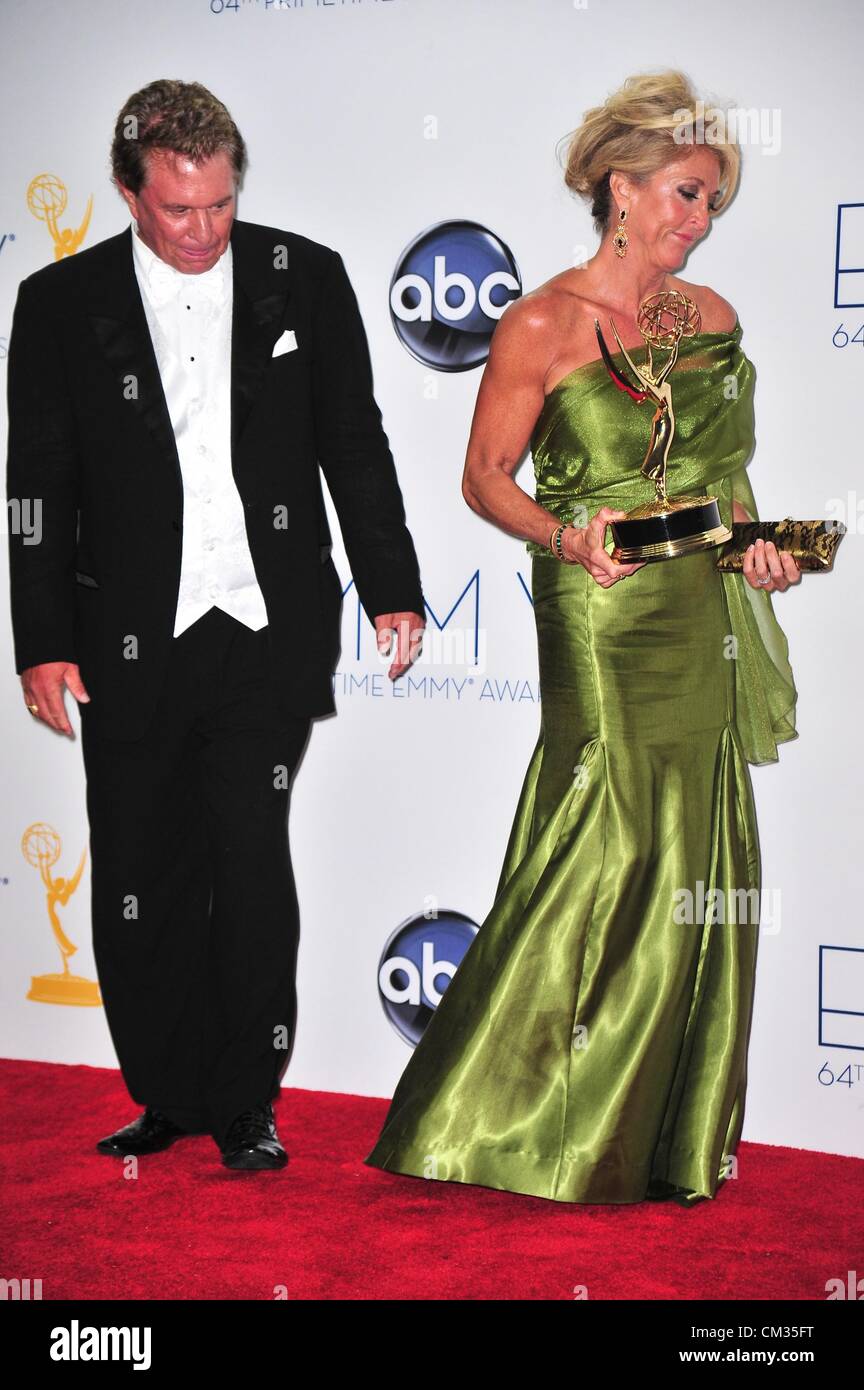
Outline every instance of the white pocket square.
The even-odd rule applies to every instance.
[[[294,330],[285,330],[275,344],[272,353],[272,358],[297,349],[297,345],[296,336]]]

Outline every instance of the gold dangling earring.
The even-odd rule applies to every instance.
[[[628,236],[624,225],[627,217],[627,210],[622,208],[619,214],[619,223],[612,239],[617,255],[622,258],[625,256],[628,243]]]

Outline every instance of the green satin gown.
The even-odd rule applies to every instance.
[[[778,761],[778,744],[796,736],[796,693],[786,640],[767,594],[715,569],[717,549],[646,566],[608,589],[529,541],[541,689],[541,730],[522,788],[493,904],[398,1082],[381,1135],[365,1163],[400,1174],[473,1184],[567,1202],[628,1203],[667,1197],[687,1206],[713,1196],[732,1172],[743,1119],[757,944],[761,864],[749,765]],[[531,439],[538,500],[564,522],[584,503],[589,518],[603,505],[626,510],[655,495],[640,471],[654,405],[637,403],[616,387],[599,359],[572,371],[547,395]],[[668,491],[717,494],[723,520],[730,525],[734,497],[758,520],[746,469],[754,445],[754,367],[740,348],[741,324],[683,340],[671,380],[676,426],[668,461]]]

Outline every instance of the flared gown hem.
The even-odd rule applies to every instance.
[[[643,1181],[638,1189],[634,1187],[632,1168],[622,1175],[621,1189],[617,1195],[592,1193],[589,1185],[577,1196],[572,1182],[553,1184],[548,1175],[559,1167],[559,1160],[513,1151],[511,1157],[519,1163],[518,1173],[508,1178],[508,1153],[492,1145],[484,1156],[483,1146],[475,1145],[460,1154],[461,1175],[450,1173],[434,1178],[425,1171],[427,1164],[425,1156],[417,1160],[404,1156],[396,1160],[386,1153],[376,1156],[381,1145],[377,1145],[363,1161],[366,1166],[377,1167],[394,1175],[414,1177],[422,1181],[456,1183],[529,1196],[568,1205],[634,1205],[643,1201],[668,1200],[689,1208],[705,1200],[714,1200],[728,1179],[727,1173],[720,1176],[714,1193],[690,1186],[684,1170],[670,1169],[683,1179],[680,1183],[658,1178]],[[606,1165],[590,1162],[591,1178],[608,1179],[605,1171]],[[537,1181],[525,1176],[526,1160],[537,1161]]]

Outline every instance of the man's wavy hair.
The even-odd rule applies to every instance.
[[[152,150],[163,150],[185,155],[197,164],[224,150],[229,154],[237,179],[241,178],[246,160],[246,146],[227,108],[204,86],[196,82],[162,79],[151,83],[129,97],[117,117],[111,149],[112,176],[114,181],[137,195],[148,180],[147,154]]]

